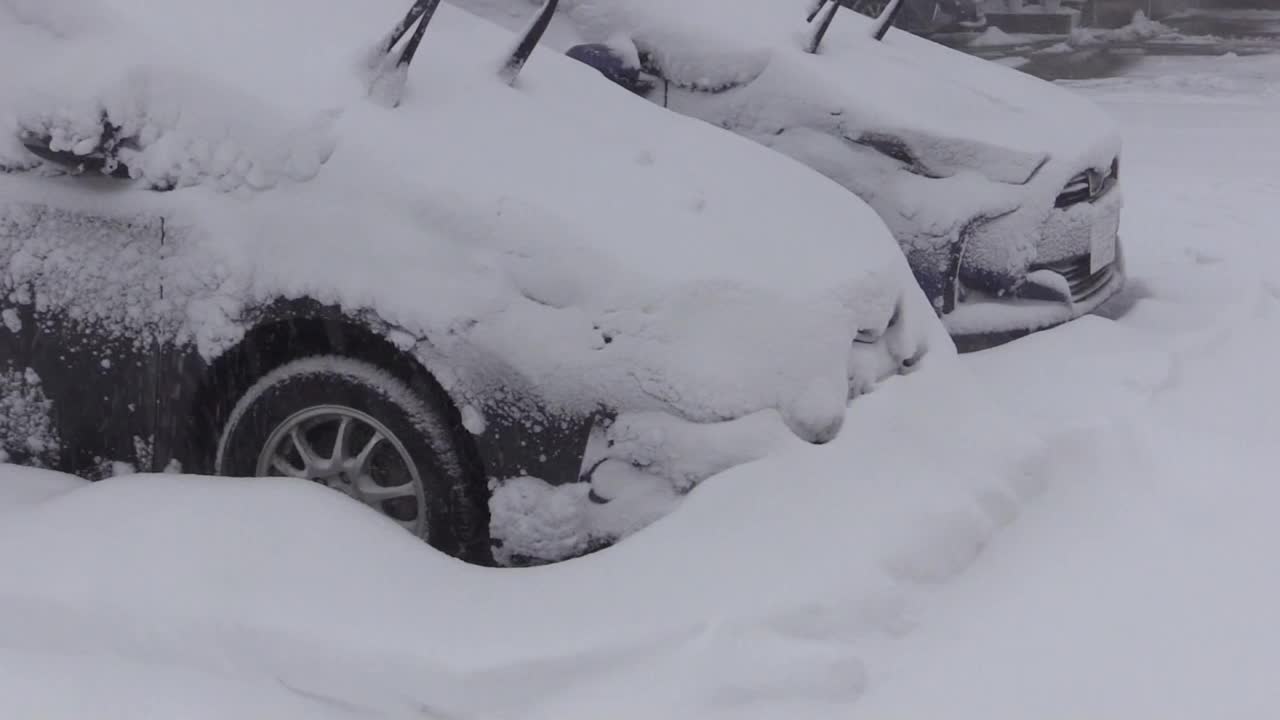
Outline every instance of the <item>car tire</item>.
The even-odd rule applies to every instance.
[[[370,363],[341,356],[317,356],[292,361],[266,374],[238,399],[220,434],[215,461],[216,474],[241,477],[288,476],[308,479],[338,490],[371,507],[441,551],[472,562],[487,564],[489,556],[487,489],[471,470],[459,446],[456,414],[443,398],[432,402],[429,395]]]

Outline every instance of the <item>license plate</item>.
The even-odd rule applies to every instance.
[[[1102,219],[1093,226],[1090,251],[1090,273],[1095,274],[1116,260],[1116,246],[1119,222],[1119,215],[1114,215],[1108,218]]]

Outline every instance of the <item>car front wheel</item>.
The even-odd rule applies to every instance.
[[[219,475],[251,477],[278,476],[306,479],[325,485],[371,507],[436,548],[456,556],[471,556],[482,546],[487,547],[487,500],[473,488],[457,445],[454,424],[447,414],[399,379],[369,363],[340,356],[323,356],[295,360],[265,375],[238,400],[219,438],[215,468]]]

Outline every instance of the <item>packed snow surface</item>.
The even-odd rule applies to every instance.
[[[1280,350],[1280,253],[1277,248],[1280,148],[1274,137],[1279,108],[1274,58],[1155,58],[1137,67],[1134,77],[1086,83],[1088,90],[1119,115],[1126,128],[1129,203],[1124,225],[1135,278],[1128,311],[1107,331],[1115,335],[1105,344],[1086,345],[1092,334],[1073,328],[1031,339],[992,358],[989,378],[1006,386],[1016,364],[1042,353],[1059,354],[1073,365],[1043,374],[1055,381],[1026,387],[1019,401],[1044,426],[1071,419],[1096,429],[1082,445],[1063,445],[1053,464],[1062,481],[995,543],[969,574],[930,599],[929,618],[904,642],[886,652],[881,674],[853,717],[930,718],[945,714],[994,718],[1065,717],[1262,718],[1279,712],[1272,670],[1280,664],[1280,644],[1274,621],[1280,587],[1275,516],[1279,382],[1268,361]],[[1117,412],[1090,405],[1063,387],[1087,374],[1086,385],[1138,400]],[[1108,371],[1106,357],[1132,361],[1130,372]]]
[[[37,288],[34,302],[115,334],[147,341],[154,333],[214,356],[239,339],[254,304],[306,296],[354,312],[370,310],[412,347],[461,405],[475,405],[482,415],[533,391],[541,409],[581,413],[600,406],[665,411],[700,421],[727,419],[777,407],[793,430],[812,440],[828,440],[839,427],[849,384],[849,346],[858,330],[882,330],[900,305],[907,321],[882,347],[896,362],[917,355],[939,331],[887,230],[872,211],[808,170],[738,139],[663,111],[595,80],[587,68],[549,52],[537,52],[513,89],[496,79],[495,69],[513,44],[512,34],[446,5],[436,13],[395,110],[370,99],[369,51],[410,5],[402,0],[323,4],[308,2],[89,0],[53,3],[0,1],[0,62],[23,69],[0,78],[0,168],[0,225],[8,286]],[[121,141],[119,154],[135,181],[127,190],[81,179],[42,176],[16,138],[35,138],[53,150],[83,155],[102,144],[107,127]]]
[[[1088,84],[1126,128],[1128,208],[1123,221],[1134,283],[1106,318],[1094,317],[887,382],[849,408],[846,433],[818,448],[781,436],[763,459],[705,481],[670,515],[613,549],[556,566],[506,571],[478,569],[443,558],[354,501],[301,482],[128,475],[92,485],[41,471],[0,467],[0,694],[17,716],[75,720],[156,715],[219,718],[788,718],[1269,717],[1275,715],[1277,565],[1275,408],[1280,405],[1280,379],[1269,369],[1280,348],[1280,301],[1275,119],[1280,112],[1266,60],[1178,60],[1149,71],[1171,81],[1153,85],[1148,76]],[[1225,83],[1190,81],[1217,72]],[[1227,80],[1242,92],[1222,97]]]

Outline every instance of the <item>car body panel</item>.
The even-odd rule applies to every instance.
[[[157,334],[140,318],[135,335],[105,334],[101,329],[132,310],[121,306],[93,306],[68,301],[79,295],[108,287],[113,294],[131,299],[131,309],[141,309],[161,298],[159,278],[147,271],[147,258],[159,257],[161,238],[157,219],[143,216],[111,217],[37,204],[8,206],[0,219],[0,265],[9,270],[0,276],[0,311],[7,319],[0,331],[0,346],[8,375],[34,373],[52,412],[52,422],[43,461],[93,477],[108,473],[112,462],[123,462],[139,470],[152,470],[156,420]],[[113,276],[101,273],[104,267],[115,267],[122,257],[134,270]],[[21,450],[33,437],[4,437],[5,448]],[[24,427],[10,419],[10,432],[24,432]]]
[[[228,382],[227,393],[207,386],[222,379],[213,369],[229,352],[246,352],[255,365],[248,377],[259,377],[290,356],[278,352],[278,345],[303,347],[288,329],[309,322],[321,323],[334,353],[359,356],[361,349],[346,346],[362,337],[355,328],[380,338],[399,339],[397,331],[371,312],[353,313],[309,299],[279,299],[260,305],[241,306],[243,328],[277,327],[282,335],[259,348],[243,347],[256,341],[248,335],[207,355],[190,337],[160,330],[174,325],[161,288],[182,282],[156,261],[166,256],[161,246],[176,239],[165,232],[163,218],[143,215],[120,217],[98,212],[87,214],[42,204],[0,205],[0,266],[12,269],[0,275],[0,358],[4,358],[0,394],[10,406],[0,445],[14,460],[59,467],[93,479],[126,471],[158,471],[165,468],[213,473],[213,442],[245,383]],[[484,471],[495,477],[535,476],[559,483],[577,481],[588,435],[601,416],[598,412],[556,415],[537,409],[537,399],[524,396],[518,412],[489,412],[482,431],[472,435]],[[120,287],[94,286],[92,279],[110,281],[113,277],[141,288],[122,316],[101,305],[101,315],[74,296],[93,293],[120,298]],[[44,195],[49,200],[74,207],[77,180],[47,179],[63,191]],[[124,254],[137,263],[138,273],[132,277],[100,272],[117,265],[107,257]],[[455,405],[466,408],[467,397],[454,394]],[[128,325],[112,321],[128,315]],[[406,352],[415,357],[415,341]],[[48,412],[48,424],[36,414]]]

